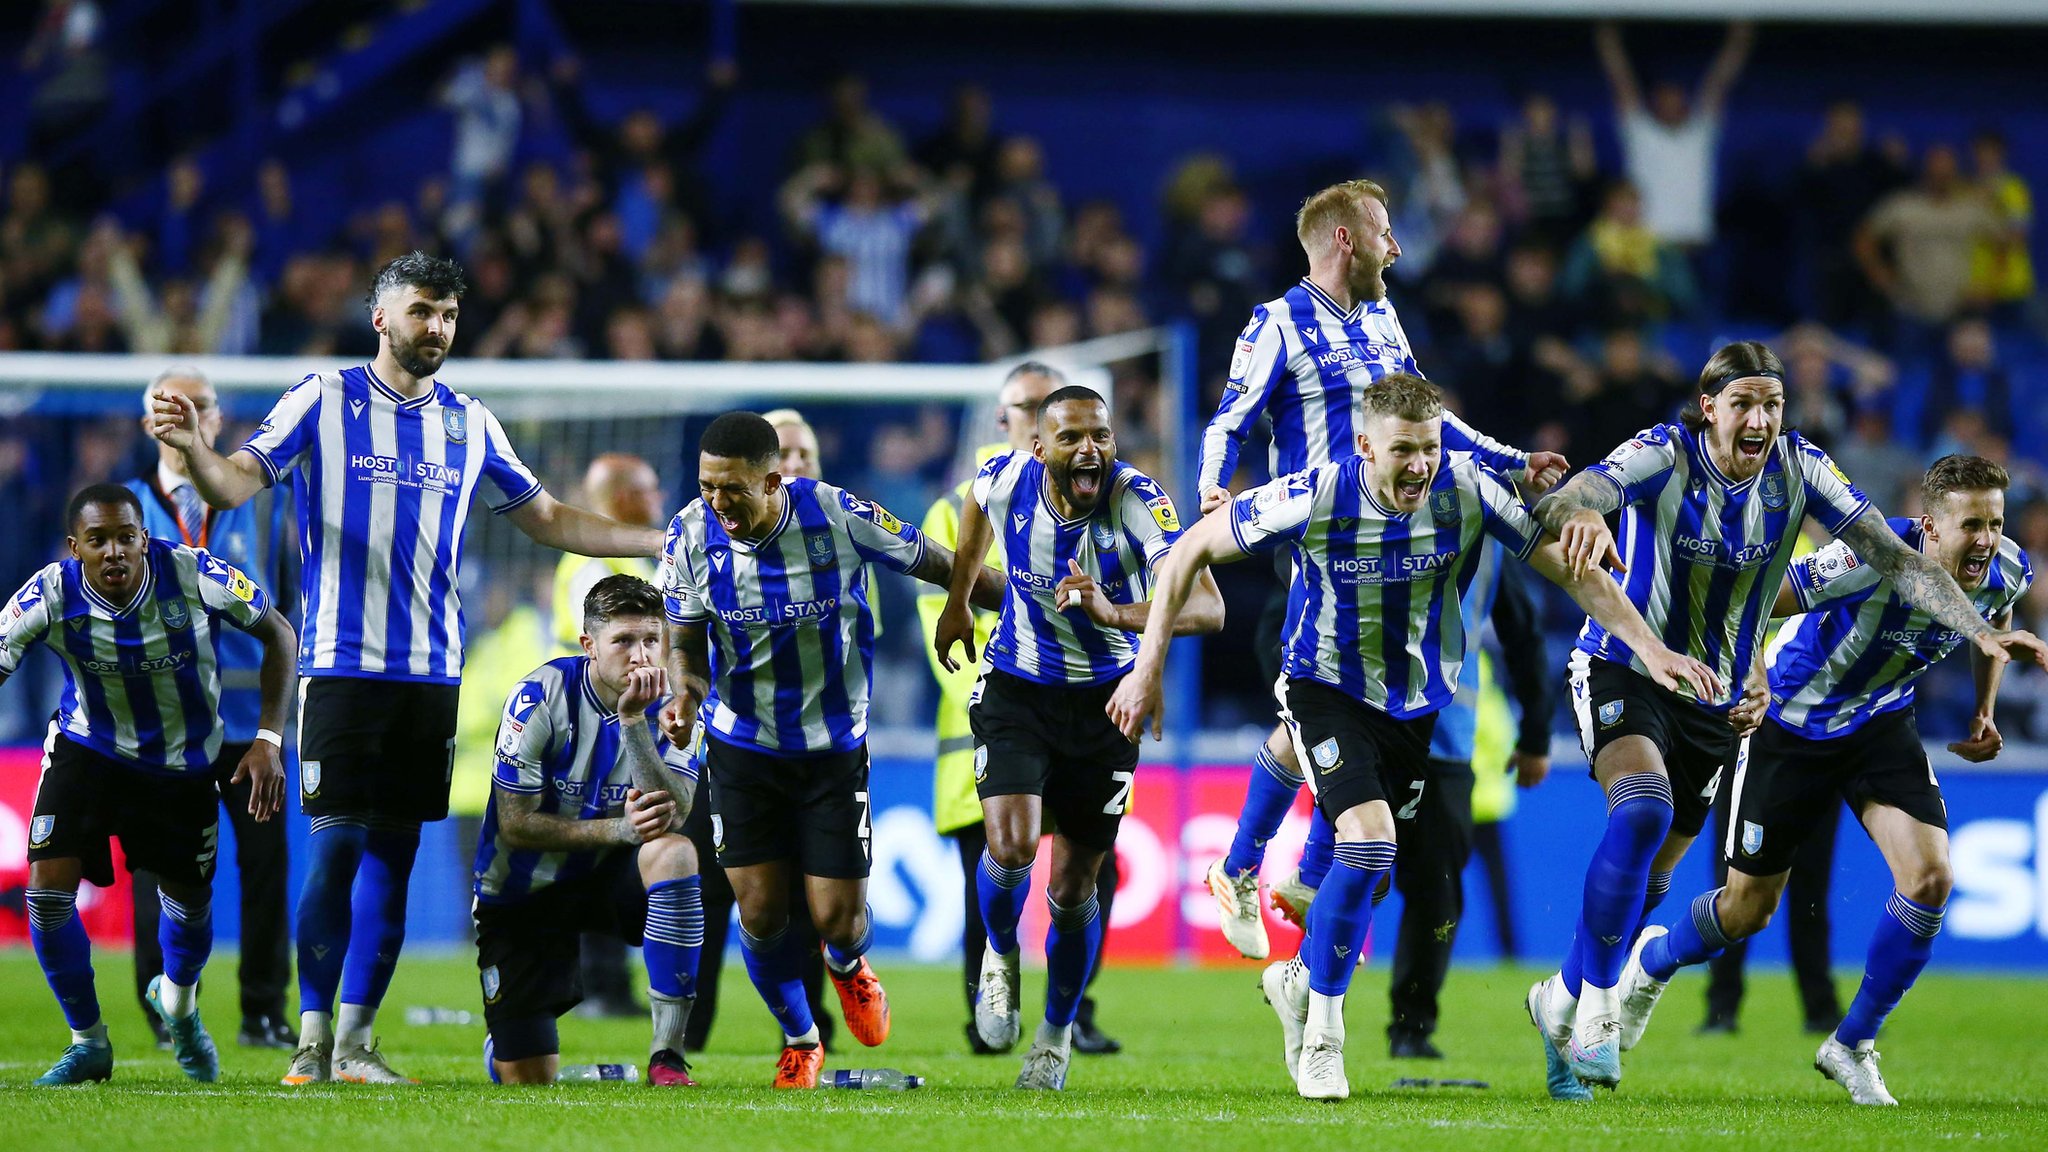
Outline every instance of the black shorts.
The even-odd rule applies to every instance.
[[[720,867],[735,868],[783,860],[796,861],[804,874],[824,878],[865,879],[871,867],[871,820],[868,753],[864,744],[846,751],[807,755],[781,754],[730,744],[707,732],[704,742],[704,776],[710,787],[712,843]]]
[[[1697,836],[1704,826],[1725,774],[1734,770],[1742,743],[1724,716],[1666,689],[1630,667],[1574,652],[1569,679],[1572,704],[1581,744],[1591,766],[1605,747],[1624,736],[1647,737],[1661,755],[1672,791],[1674,811],[1671,831],[1686,836]]]
[[[1412,827],[1432,773],[1429,751],[1436,721],[1436,714],[1400,721],[1319,681],[1295,677],[1279,681],[1276,687],[1280,718],[1289,731],[1304,774],[1324,815],[1334,824],[1344,811],[1374,801],[1388,802],[1400,827]]]
[[[217,866],[219,791],[210,771],[176,776],[152,774],[95,751],[53,728],[37,789],[29,831],[28,861],[78,858],[85,880],[104,888],[115,882],[109,838],[119,838],[129,871],[149,871],[174,884],[208,885]]]
[[[1104,711],[1122,677],[1096,685],[1081,687],[1039,684],[990,667],[978,683],[968,709],[976,744],[974,765],[977,793],[983,800],[1004,795],[1040,795],[1051,823],[1072,843],[1094,851],[1111,851],[1129,802],[1140,749],[1121,733]]]
[[[302,680],[299,740],[301,767],[301,805],[307,815],[376,816],[431,823],[447,816],[455,740],[459,689],[456,685],[359,677],[317,676]]]
[[[1798,845],[1844,799],[1856,812],[1872,801],[1897,808],[1921,823],[1947,830],[1945,804],[1919,736],[1912,707],[1873,718],[1852,733],[1830,739],[1812,739],[1795,734],[1768,716],[1750,740],[1745,760],[1733,776],[1729,830],[1723,849],[1729,867],[1749,875],[1770,876],[1790,870]]]
[[[1254,639],[1254,656],[1262,684],[1272,684],[1278,679],[1284,656],[1286,618],[1294,568],[1291,554],[1284,550],[1275,554],[1275,573],[1279,583],[1269,594],[1256,621]]]
[[[485,1020],[494,1039],[495,1057],[505,1062],[558,1052],[551,1023],[583,1000],[579,936],[587,932],[614,936],[635,947],[643,942],[647,900],[634,849],[622,848],[612,851],[593,871],[569,882],[552,884],[516,903],[475,903],[474,914]]]

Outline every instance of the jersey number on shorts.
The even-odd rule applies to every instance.
[[[1117,790],[1103,808],[1103,814],[1122,816],[1126,812],[1129,796],[1133,786],[1135,771],[1114,771],[1111,778],[1118,786]]]
[[[1414,795],[1399,810],[1396,814],[1397,819],[1407,820],[1415,817],[1422,801],[1427,782],[1426,780],[1416,780],[1410,782],[1409,787],[1414,791]]]

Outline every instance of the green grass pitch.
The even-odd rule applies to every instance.
[[[1255,989],[1256,964],[1221,970],[1111,968],[1099,987],[1103,1022],[1127,1044],[1120,1056],[1076,1059],[1066,1093],[1040,1096],[1012,1091],[1017,1058],[967,1056],[953,969],[884,962],[879,969],[893,996],[893,1037],[882,1049],[835,1052],[826,1067],[893,1066],[928,1076],[928,1087],[909,1093],[776,1093],[768,1088],[778,1036],[736,963],[728,967],[714,1047],[693,1064],[704,1087],[682,1092],[613,1084],[506,1090],[483,1082],[480,1026],[406,1027],[406,1005],[475,1006],[474,963],[463,955],[412,955],[401,964],[380,1036],[396,1067],[425,1081],[418,1089],[280,1088],[285,1055],[233,1046],[232,956],[218,957],[203,1007],[224,1051],[223,1082],[192,1085],[146,1041],[122,954],[99,953],[100,981],[119,1060],[112,1084],[56,1091],[28,1087],[66,1040],[58,1009],[25,949],[0,955],[0,1147],[36,1152],[76,1149],[332,1149],[368,1152],[721,1149],[890,1152],[1050,1152],[1057,1149],[1247,1150],[1434,1147],[1462,1152],[1539,1148],[1665,1150],[2048,1148],[2048,981],[1930,972],[1886,1029],[1884,1068],[1901,1108],[1860,1110],[1810,1068],[1816,1040],[1799,1032],[1789,977],[1757,972],[1738,1037],[1695,1038],[1703,978],[1681,975],[1642,1046],[1629,1056],[1623,1088],[1588,1105],[1554,1105],[1543,1094],[1538,1043],[1520,1005],[1534,971],[1471,966],[1452,972],[1439,1039],[1452,1058],[1438,1065],[1384,1058],[1385,968],[1362,971],[1351,996],[1348,1065],[1354,1096],[1339,1105],[1298,1100],[1281,1067],[1278,1027]],[[645,1060],[645,1024],[567,1020],[562,1033],[570,1061]],[[1490,1090],[1392,1088],[1405,1075],[1484,1078]],[[1043,975],[1026,973],[1026,1003],[1040,1003]]]

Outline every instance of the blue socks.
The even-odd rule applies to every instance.
[[[1648,876],[1643,907],[1634,930],[1631,934],[1628,943],[1632,947],[1635,939],[1651,921],[1651,916],[1667,897],[1672,883],[1672,871],[1659,872],[1653,871]]]
[[[1679,968],[1702,963],[1720,954],[1733,943],[1721,926],[1716,908],[1716,900],[1722,889],[1717,888],[1694,898],[1688,914],[1673,924],[1665,935],[1644,945],[1642,960],[1646,973],[1656,980],[1668,982]]]
[[[213,945],[214,933],[210,899],[196,905],[179,902],[166,893],[160,893],[159,941],[163,960],[163,973],[168,982],[188,988],[196,984]]]
[[[1077,906],[1069,907],[1047,900],[1051,921],[1046,941],[1048,976],[1045,1022],[1058,1028],[1074,1022],[1079,1003],[1103,941],[1103,931],[1096,892],[1091,890],[1086,900]]]
[[[648,888],[643,957],[651,993],[671,999],[687,999],[696,996],[696,981],[705,934],[705,926],[700,877],[694,876],[659,882]]]
[[[310,836],[308,870],[299,901],[295,925],[299,975],[300,1011],[333,1013],[351,935],[351,894],[370,833],[366,821],[350,817],[314,817]]]
[[[1862,1041],[1873,1040],[1888,1015],[1895,1008],[1929,960],[1935,936],[1939,933],[1944,907],[1921,904],[1894,891],[1874,933],[1867,958],[1865,974],[1858,991],[1835,1036],[1842,1043],[1853,1048]]]
[[[1610,786],[1607,829],[1587,871],[1576,946],[1580,951],[1581,982],[1604,988],[1615,987],[1632,941],[1632,933],[1642,913],[1651,865],[1669,830],[1674,813],[1669,781],[1655,772],[1624,775]],[[1567,972],[1567,990],[1578,996],[1570,978]]]
[[[1345,994],[1371,921],[1372,897],[1381,877],[1395,864],[1396,844],[1387,839],[1337,843],[1334,847],[1334,865],[1311,908],[1309,933],[1302,954],[1309,970],[1311,989],[1329,997]]]
[[[89,937],[76,914],[76,892],[31,888],[25,893],[34,952],[70,1028],[78,1032],[94,1027],[101,1019],[91,962]]]
[[[1022,904],[1028,892],[1027,882],[1031,871],[1030,864],[1014,870],[1002,867],[985,851],[981,858],[977,878],[977,890],[984,927],[991,943],[998,953],[1009,956],[1018,948],[1017,930],[1022,914]]]
[[[1311,824],[1298,869],[1300,882],[1311,888],[1320,889],[1331,867],[1335,842],[1334,827],[1318,806],[1312,809]]]
[[[409,877],[419,847],[419,825],[375,823],[367,832],[365,849],[356,878],[340,998],[344,1004],[379,1007],[389,987],[404,940]]]
[[[1247,871],[1257,871],[1262,865],[1267,843],[1276,833],[1305,781],[1281,765],[1269,747],[1262,745],[1256,757],[1232,845],[1224,861],[1225,872],[1233,877]]]
[[[743,957],[750,979],[788,1038],[795,1039],[811,1035],[815,1026],[794,947],[789,943],[786,922],[784,927],[767,938],[754,937],[742,924],[740,932]]]
[[[851,973],[857,966],[860,960],[873,945],[873,918],[871,906],[864,909],[862,932],[856,941],[844,948],[830,941],[825,942],[826,964],[835,972],[841,974]]]

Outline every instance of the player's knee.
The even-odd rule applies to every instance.
[[[1030,867],[1035,860],[1038,848],[1038,836],[1023,834],[1013,829],[993,828],[989,836],[987,850],[990,857],[1000,867],[1012,870]]]
[[[1929,860],[1907,873],[1900,887],[1901,894],[1923,906],[1939,908],[1947,904],[1953,885],[1953,875],[1947,860]]]
[[[857,903],[834,903],[813,911],[814,924],[820,939],[839,945],[850,945],[859,939],[864,925],[865,907]]]
[[[687,838],[679,834],[671,833],[641,845],[638,851],[638,865],[643,883],[650,884],[687,878],[698,874],[699,866],[695,848]]]
[[[1716,914],[1724,934],[1731,940],[1745,939],[1755,935],[1768,926],[1779,903],[1777,891],[1729,888],[1724,892],[1716,907]]]
[[[1079,907],[1095,894],[1097,886],[1096,874],[1093,870],[1083,873],[1075,868],[1049,876],[1047,886],[1047,897],[1054,903],[1067,908]]]

